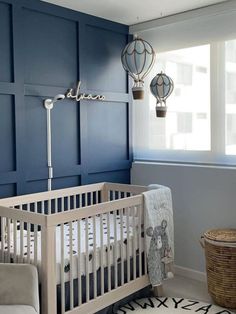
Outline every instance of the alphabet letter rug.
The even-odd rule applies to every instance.
[[[135,300],[129,303],[122,307],[115,313],[117,314],[134,313],[132,312],[143,314],[155,314],[153,313],[160,314],[164,313],[175,314],[180,313],[185,314],[183,313],[189,314],[193,313],[202,314],[228,314],[235,313],[230,310],[222,308],[218,306],[212,304],[208,304],[203,302],[194,300],[179,298],[170,298],[164,297],[160,298],[156,297],[150,297],[152,298],[147,298]]]

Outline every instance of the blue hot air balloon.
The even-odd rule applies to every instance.
[[[135,37],[134,40],[129,43],[125,47],[122,52],[121,57],[122,64],[124,68],[133,79],[134,81],[134,85],[132,89],[133,93],[133,99],[143,99],[144,95],[144,79],[149,72],[153,66],[155,61],[155,52],[150,44],[146,41],[138,37]]]
[[[158,74],[151,80],[150,87],[151,92],[156,99],[157,100],[156,107],[156,116],[159,117],[165,117],[167,111],[166,100],[171,94],[174,88],[174,84],[172,79],[168,76],[162,72]]]

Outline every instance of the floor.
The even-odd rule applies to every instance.
[[[211,302],[211,299],[207,291],[207,288],[206,283],[183,277],[176,275],[174,278],[165,282],[163,287],[164,291],[164,294],[167,296],[182,297],[192,299],[197,299],[201,301],[210,302]]]
[[[174,278],[165,282],[163,288],[164,292],[164,296],[166,296],[181,297],[195,300],[199,300],[204,302],[213,303],[207,291],[207,288],[206,283],[202,282],[176,275]]]

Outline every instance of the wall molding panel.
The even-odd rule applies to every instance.
[[[43,99],[67,92],[68,88],[76,87],[77,81],[81,81],[81,93],[101,94],[106,96],[105,102],[83,100],[78,102],[67,99],[56,104],[52,112],[52,136],[54,176],[53,189],[101,181],[109,181],[129,183],[132,157],[131,142],[131,102],[129,90],[129,80],[120,62],[120,53],[129,39],[127,26],[36,0],[0,0],[0,143],[1,147],[0,162],[0,197],[5,197],[47,190],[46,131],[46,111],[43,106]]]

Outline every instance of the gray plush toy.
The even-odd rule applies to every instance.
[[[170,251],[168,236],[166,232],[167,221],[163,219],[160,226],[152,227],[147,228],[146,232],[147,236],[151,237],[150,245],[148,255],[148,267],[149,275],[151,282],[152,286],[158,285],[165,279],[169,277],[169,273],[166,272],[166,264],[168,263],[168,259]]]

